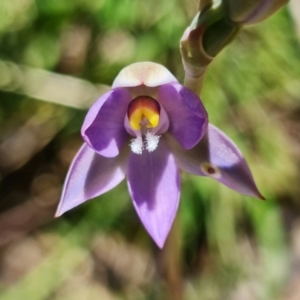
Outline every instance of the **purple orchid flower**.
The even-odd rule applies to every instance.
[[[240,151],[228,137],[212,125],[208,125],[207,113],[199,97],[179,83],[173,75],[161,65],[149,62],[143,62],[131,65],[123,69],[116,78],[110,91],[99,98],[89,110],[82,127],[82,135],[85,142],[74,159],[68,173],[56,215],[58,216],[91,198],[98,196],[112,189],[127,176],[128,188],[135,208],[144,226],[157,245],[162,248],[169,232],[178,208],[180,193],[179,169],[198,175],[211,177],[241,193],[255,197],[262,198],[255,184],[250,171]]]

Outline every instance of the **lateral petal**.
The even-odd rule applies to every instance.
[[[110,190],[120,183],[125,178],[125,167],[126,152],[121,154],[115,158],[107,158],[98,154],[85,143],[80,149],[74,159],[67,174],[62,194],[58,208],[56,212],[56,218],[65,212],[81,204],[89,199],[100,195]]]
[[[128,135],[124,127],[124,120],[127,112],[127,108],[131,98],[130,92],[124,88],[120,88],[112,91],[107,98],[107,94],[101,97],[90,109],[85,119],[81,132],[82,136],[86,143],[98,153],[106,157],[114,157],[118,155],[121,149],[128,138]]]
[[[196,95],[186,88],[178,84],[167,84],[159,88],[158,95],[158,100],[165,110],[168,116],[170,124],[169,129],[170,132],[181,145],[184,149],[191,149],[197,144],[204,135],[207,129],[208,120],[207,113],[199,98]]]

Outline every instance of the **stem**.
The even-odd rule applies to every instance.
[[[200,96],[201,94],[204,80],[205,70],[206,70],[205,68],[200,76],[196,77],[191,76],[190,77],[188,73],[185,73],[184,84],[185,88],[186,87],[195,93]]]
[[[213,6],[209,5],[209,1],[205,0],[200,2],[200,6],[205,8],[197,13],[190,26],[185,31],[180,42],[180,47],[183,65],[185,73],[184,85],[195,93],[200,95],[202,90],[205,71],[214,58],[226,45],[232,41],[239,31],[242,26],[232,21],[227,17],[221,2]]]
[[[165,245],[161,253],[161,270],[166,283],[166,292],[165,299],[176,300],[183,300],[183,296],[184,292],[182,274],[182,263],[181,259],[182,257],[181,238],[180,217],[178,213],[175,219],[171,230]]]
[[[199,10],[201,11],[206,8],[206,7],[211,6],[213,1],[211,0],[200,0],[199,6]]]

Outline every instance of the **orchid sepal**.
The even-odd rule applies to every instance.
[[[213,125],[209,124],[207,133],[199,143],[192,150],[183,150],[169,134],[168,139],[176,159],[178,167],[182,170],[189,173],[201,176],[207,176],[212,178],[241,194],[257,198],[263,200],[265,199],[259,191],[256,185],[249,167],[241,152],[234,142],[223,132]]]

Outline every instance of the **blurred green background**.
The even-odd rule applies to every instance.
[[[267,198],[265,202],[239,195],[211,179],[182,174],[182,191],[180,208],[171,234],[164,249],[159,250],[142,227],[129,198],[125,182],[110,192],[67,213],[58,219],[53,218],[65,176],[72,159],[82,143],[79,131],[87,109],[108,87],[121,68],[133,62],[148,60],[164,64],[182,83],[183,75],[179,46],[180,37],[197,11],[198,0],[150,1],[128,0],[0,0],[0,275],[0,300],[29,299],[33,300],[188,299],[212,300],[223,299],[236,300],[271,299],[298,300],[300,295],[300,45],[296,30],[297,18],[296,11],[293,16],[287,7],[261,24],[244,28],[235,40],[213,62],[206,77],[202,97],[212,122],[232,138],[243,152],[252,170],[260,191]]]

